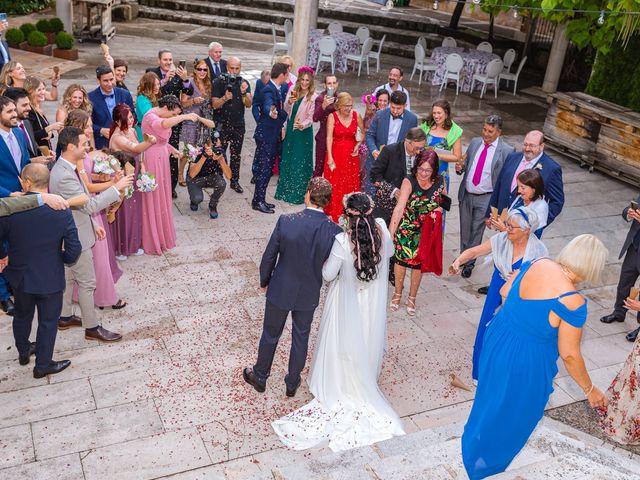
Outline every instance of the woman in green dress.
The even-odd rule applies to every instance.
[[[135,112],[137,120],[136,131],[139,143],[143,141],[141,127],[142,121],[144,116],[149,110],[157,105],[157,101],[160,90],[160,80],[156,74],[152,72],[147,72],[141,78],[137,88],[137,92]]]
[[[416,312],[416,297],[422,277],[421,262],[424,252],[419,252],[420,237],[424,221],[428,215],[434,216],[436,210],[442,212],[440,205],[441,194],[446,194],[446,187],[442,175],[438,173],[439,162],[438,157],[434,150],[426,150],[417,154],[411,174],[403,180],[400,190],[400,195],[392,216],[390,224],[390,232],[394,242],[394,256],[395,290],[390,306],[391,311],[396,311],[399,307],[407,268],[411,269],[410,288],[407,304],[407,312],[410,316],[414,316]]]
[[[314,84],[314,71],[309,67],[303,66],[298,71],[298,77],[294,86],[289,91],[285,101],[284,108],[289,115],[283,144],[282,157],[279,168],[279,176],[275,198],[293,204],[303,204],[307,185],[313,173],[313,116],[316,96]]]

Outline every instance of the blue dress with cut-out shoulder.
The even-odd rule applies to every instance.
[[[503,305],[487,328],[480,359],[479,372],[480,379],[473,406],[466,424],[462,438],[462,450],[464,465],[471,480],[481,479],[504,471],[523,447],[541,418],[550,395],[553,391],[552,380],[557,373],[558,345],[558,330],[549,324],[549,313],[553,310],[564,322],[581,329],[587,318],[586,303],[575,310],[570,310],[558,300],[577,292],[568,292],[556,298],[538,300],[521,298],[520,293],[521,280],[531,266],[531,262],[525,262],[514,282]]]

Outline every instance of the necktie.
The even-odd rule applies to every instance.
[[[30,150],[34,152],[35,152],[33,145],[24,125],[24,121],[19,124],[19,126],[23,132],[24,135]]]
[[[482,151],[480,154],[479,158],[472,180],[473,185],[476,186],[480,183],[482,175],[483,170],[486,162],[488,150],[491,145],[485,143]]]
[[[512,191],[516,188],[517,184],[517,178],[520,173],[524,170],[530,168],[531,164],[532,163],[523,158],[513,177],[511,187],[511,191]]]
[[[216,77],[220,75],[220,71],[218,63],[214,63],[214,76],[216,76]]]
[[[16,139],[13,132],[9,132],[9,134],[7,138],[8,142],[8,147],[10,151],[17,169],[19,173],[21,169],[21,153]]]

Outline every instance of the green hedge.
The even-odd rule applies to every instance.
[[[59,49],[69,50],[73,48],[75,41],[73,36],[66,32],[62,31],[56,35],[56,44]]]
[[[42,10],[52,4],[51,0],[0,0],[0,12],[5,12],[10,15],[22,15]]]
[[[47,45],[47,38],[44,33],[37,31],[33,31],[28,35],[27,40],[29,45],[33,47],[43,47]]]
[[[632,109],[640,113],[640,36],[634,36],[630,41],[625,50],[620,44],[614,44],[607,55],[598,54],[592,74],[586,89],[585,93]]]
[[[18,28],[9,28],[5,33],[5,38],[9,44],[9,45],[13,46],[17,45],[25,40],[24,32]]]

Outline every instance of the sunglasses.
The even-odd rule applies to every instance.
[[[208,68],[195,68],[196,71],[200,72],[204,72],[208,71]]]

